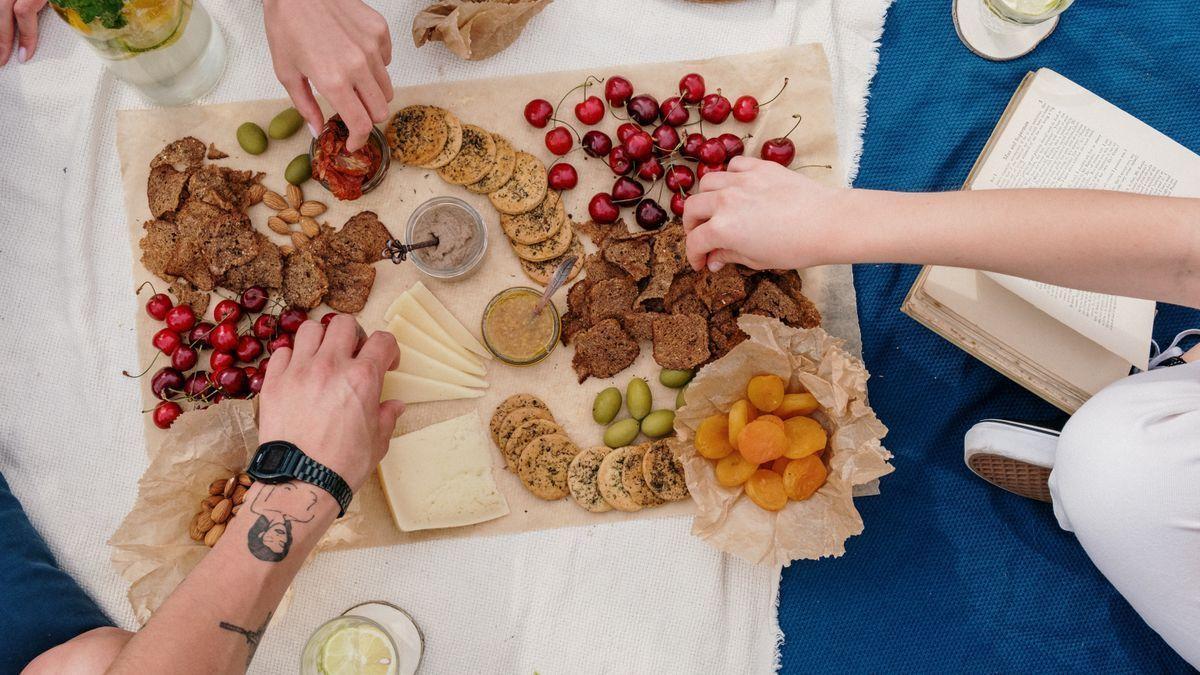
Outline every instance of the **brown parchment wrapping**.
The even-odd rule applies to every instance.
[[[445,0],[435,3],[421,11],[414,17],[412,30],[414,43],[418,48],[431,41],[441,41],[453,53],[466,60],[482,60],[502,51],[515,41],[532,17],[541,11],[552,0]]]
[[[793,560],[842,555],[846,539],[862,532],[863,523],[853,501],[856,486],[871,486],[881,477],[895,470],[888,462],[891,455],[880,443],[887,430],[868,405],[866,383],[869,376],[862,362],[843,349],[842,341],[819,329],[792,329],[776,320],[757,316],[742,316],[738,323],[750,338],[701,371],[686,390],[686,406],[677,412],[675,427],[681,440],[687,483],[697,508],[692,532],[718,549],[757,564],[788,565]],[[830,433],[828,463],[830,471],[827,483],[806,501],[790,501],[782,511],[767,512],[742,496],[743,488],[725,488],[716,482],[713,462],[699,455],[691,442],[701,422],[712,414],[727,413],[734,402],[744,396],[744,386],[752,376],[767,373],[778,375],[792,388],[802,388],[813,394],[823,408],[813,415]]]
[[[187,533],[189,524],[213,481],[244,470],[258,445],[254,401],[230,399],[205,409],[186,413],[175,422],[139,482],[136,502],[108,543],[113,548],[112,561],[118,573],[130,583],[128,596],[137,620],[143,624],[210,549],[202,543],[191,540]],[[353,501],[345,516],[333,523],[315,551],[341,546],[351,546],[364,536],[362,532],[364,517],[361,507]]]

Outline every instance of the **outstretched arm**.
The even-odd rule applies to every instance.
[[[726,172],[708,173],[700,183],[700,191],[686,201],[684,218],[689,260],[695,268],[733,262],[760,268],[789,268],[838,263],[880,262],[934,264],[999,272],[1070,287],[1200,307],[1200,199],[1158,197],[1103,191],[1069,190],[990,190],[935,193],[904,193],[830,188],[772,162],[736,157]]]

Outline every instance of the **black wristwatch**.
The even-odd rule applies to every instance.
[[[270,441],[260,444],[246,472],[257,481],[269,484],[283,483],[292,480],[299,480],[325,490],[338,502],[340,509],[339,518],[343,516],[353,496],[351,489],[339,474],[308,456],[295,445],[285,441]]]

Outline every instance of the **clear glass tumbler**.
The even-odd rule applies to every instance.
[[[1004,22],[1022,25],[1036,25],[1052,19],[1063,13],[1073,4],[1074,0],[981,0],[990,15]]]
[[[412,618],[400,608],[384,601],[371,601],[352,607],[339,616],[324,623],[310,637],[301,655],[301,675],[414,675],[420,663],[423,652],[423,636]]]

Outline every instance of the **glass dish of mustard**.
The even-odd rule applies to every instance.
[[[544,309],[535,316],[533,312],[541,297],[541,292],[529,287],[513,287],[500,292],[489,302],[484,311],[482,321],[482,334],[486,347],[501,361],[509,365],[524,366],[536,364],[548,356],[558,344],[561,328],[560,316],[553,302],[547,303]]]

